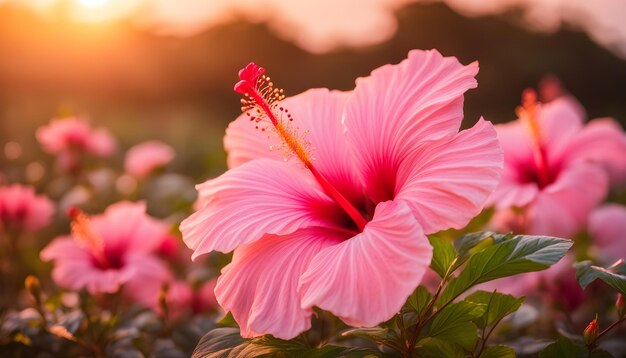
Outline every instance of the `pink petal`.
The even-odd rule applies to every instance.
[[[613,184],[623,184],[626,180],[626,135],[619,123],[610,118],[603,118],[590,121],[571,141],[560,147],[554,157],[568,161],[590,161],[599,164],[607,170]]]
[[[113,293],[117,291],[125,280],[119,270],[103,270],[94,266],[93,261],[93,257],[70,237],[62,237],[54,240],[41,252],[40,256],[43,261],[54,261],[54,267],[52,273],[52,277],[56,284],[61,287],[75,291],[87,289],[90,294],[108,293]]]
[[[310,143],[310,154],[314,159],[314,165],[344,196],[357,202],[362,196],[362,191],[359,179],[352,168],[352,158],[345,141],[341,120],[345,103],[349,96],[349,92],[332,91],[321,89],[312,89],[300,94],[287,98],[278,105],[290,112],[283,112],[283,117],[286,117],[286,113],[291,114],[293,119],[291,125],[297,128],[299,133],[304,135],[304,140]],[[225,148],[228,153],[228,166],[232,168],[254,159],[269,158],[282,161],[288,155],[279,149],[270,150],[270,147],[280,147],[281,141],[272,134],[268,140],[268,133],[255,129],[256,123],[250,121],[248,115],[242,115],[229,125],[224,140]],[[289,160],[301,168],[301,163],[295,158]]]
[[[300,279],[299,287],[302,297],[301,306],[306,309],[316,306],[331,312],[348,324],[355,326],[373,326],[388,319],[398,312],[408,297],[420,282],[430,264],[432,249],[420,226],[415,219],[409,207],[405,203],[389,201],[378,204],[373,220],[369,222],[362,233],[339,244],[324,249],[314,257],[307,270]]]
[[[143,178],[147,176],[154,170],[167,164],[174,158],[175,154],[174,150],[171,146],[159,141],[153,140],[140,143],[130,148],[126,154],[124,166],[127,173],[138,178]]]
[[[270,146],[280,144],[273,140],[269,139],[267,134],[256,128],[256,123],[250,121],[250,117],[245,114],[243,114],[229,124],[224,137],[224,147],[227,153],[227,164],[229,168],[234,168],[254,159],[269,158],[279,160],[283,160],[285,154],[278,150],[270,150]]]
[[[527,234],[546,235],[569,238],[586,225],[587,219],[593,208],[597,206],[605,197],[608,191],[608,178],[602,169],[592,164],[578,163],[562,170],[556,182],[545,188],[528,208],[528,219],[530,223]]]
[[[461,65],[456,58],[450,57],[445,58],[435,50],[427,51],[412,50],[407,59],[396,65],[387,65],[373,71],[370,77],[357,79],[356,89],[346,104],[344,117],[347,139],[353,149],[354,163],[368,185],[368,192],[377,202],[392,199],[390,194],[394,188],[394,173],[409,153],[426,141],[437,139],[454,134],[458,131],[463,115],[463,93],[469,89],[477,87],[475,77],[479,65],[475,62],[467,66]]]
[[[93,131],[89,139],[88,144],[88,151],[99,157],[108,157],[115,151],[116,147],[116,142],[114,138],[107,129],[100,128]]]
[[[412,158],[400,167],[396,189],[396,199],[406,202],[411,208],[417,220],[423,227],[425,233],[429,234],[443,229],[463,227],[481,211],[487,199],[497,186],[502,166],[502,153],[492,124],[480,119],[475,126],[456,135],[429,142],[415,152]]]
[[[194,250],[192,259],[212,251],[230,252],[237,247],[257,240],[266,234],[284,235],[309,226],[329,226],[329,220],[324,218],[332,213],[334,202],[324,194],[304,168],[295,169],[291,164],[267,159],[259,159],[244,164],[228,171],[220,177],[206,182],[198,186],[200,197],[204,204],[201,209],[183,221],[180,226],[184,240],[188,247]]]
[[[495,192],[489,198],[486,206],[490,206],[494,205],[498,208],[504,208],[513,206],[517,207],[521,207],[527,204],[535,198],[539,191],[537,184],[533,182],[525,182],[520,179],[520,168],[533,161],[533,157],[532,140],[528,131],[520,121],[514,121],[494,126],[498,136],[499,141],[503,151],[504,165],[499,185]]]
[[[540,107],[540,111],[537,119],[539,127],[542,143],[546,146],[554,148],[559,146],[566,142],[578,133],[582,129],[584,117],[580,109],[580,105],[571,99],[565,97],[553,101]]]
[[[326,89],[312,89],[299,95],[288,98],[281,103],[293,116],[293,125],[297,127],[302,131],[309,131],[304,139],[310,142],[311,152],[316,169],[345,197],[358,205],[357,201],[362,200],[363,189],[358,176],[353,167],[353,159],[345,138],[342,117],[345,104],[351,94],[350,92],[330,91]]]
[[[608,204],[594,210],[591,214],[589,220],[588,230],[593,242],[599,249],[600,257],[610,263],[621,258],[626,258],[626,207],[621,205],[613,204]]]
[[[240,326],[242,337],[251,337],[268,333],[283,339],[291,339],[311,327],[312,308],[301,308],[300,297],[297,291],[298,282],[302,273],[306,270],[311,259],[324,248],[340,242],[341,237],[329,230],[317,228],[300,229],[292,234],[282,236],[268,235],[259,240],[235,250],[232,262],[223,269],[214,292],[218,301],[225,311],[230,311]]]
[[[126,264],[122,269],[122,274],[125,278],[124,295],[134,301],[138,302],[157,311],[159,310],[159,293],[165,284],[173,280],[172,274],[161,260],[154,256],[141,253],[132,253],[127,256]]]
[[[111,205],[105,210],[104,214],[91,217],[91,224],[95,232],[99,234],[105,243],[105,247],[112,248],[123,251],[149,253],[156,251],[159,247],[169,231],[168,225],[158,220],[147,215],[145,202],[134,202],[123,201]]]

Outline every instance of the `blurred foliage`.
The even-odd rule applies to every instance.
[[[413,48],[435,48],[466,63],[476,60],[480,61],[479,88],[467,93],[465,109],[467,126],[481,115],[495,122],[511,120],[523,88],[535,86],[546,73],[556,74],[589,111],[590,117],[612,116],[626,123],[626,109],[622,106],[626,93],[626,62],[598,46],[583,33],[570,29],[551,34],[532,33],[515,25],[521,14],[512,13],[497,17],[466,18],[439,4],[412,4],[398,10],[399,27],[396,35],[388,42],[375,46],[340,50],[321,55],[311,54],[273,35],[265,25],[240,22],[229,23],[190,37],[161,36],[137,29],[128,23],[80,24],[61,18],[41,18],[22,9],[6,6],[0,8],[0,52],[11,56],[0,56],[0,144],[13,139],[25,144],[28,152],[34,145],[33,133],[35,127],[47,121],[52,114],[69,111],[90,116],[94,122],[105,124],[121,136],[124,145],[148,138],[162,139],[174,145],[179,153],[175,166],[199,179],[218,174],[225,168],[221,139],[226,124],[238,115],[238,97],[231,92],[238,68],[253,60],[264,66],[287,94],[295,94],[313,87],[327,87],[347,90],[353,87],[355,79],[384,64],[399,62]]]

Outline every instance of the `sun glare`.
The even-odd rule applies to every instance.
[[[100,8],[108,4],[108,0],[76,0],[79,5],[88,8]]]

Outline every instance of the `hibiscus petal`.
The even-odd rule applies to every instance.
[[[123,269],[122,274],[125,279],[124,294],[131,299],[155,310],[159,310],[159,294],[165,283],[173,280],[172,274],[161,260],[154,256],[141,253],[132,253],[127,256],[126,264]]]
[[[42,251],[40,255],[43,261],[55,261],[52,276],[53,280],[61,287],[76,291],[80,290],[84,288],[92,294],[105,293],[115,293],[123,282],[122,276],[118,270],[103,270],[94,266],[93,261],[93,257],[76,243],[71,237],[67,236],[55,239],[47,246]]]
[[[290,111],[282,113],[284,118],[289,113],[293,119],[291,125],[297,128],[297,132],[303,134],[306,141],[310,143],[310,154],[314,159],[314,164],[317,170],[347,198],[354,202],[361,198],[362,189],[358,177],[352,168],[352,162],[351,155],[346,143],[341,122],[344,106],[351,92],[332,91],[322,88],[308,90],[300,94],[287,98],[278,105]],[[255,128],[255,124],[250,122],[248,115],[242,115],[229,125],[224,138],[225,148],[228,153],[228,166],[232,168],[254,159],[267,158],[283,161],[287,154],[280,150],[270,150],[270,146],[276,147],[280,145],[280,140],[273,135],[269,136]],[[296,158],[289,161],[298,167],[302,165]]]
[[[93,216],[91,219],[91,224],[95,232],[101,236],[107,249],[124,251],[150,253],[155,251],[160,245],[165,237],[168,233],[168,225],[147,215],[146,202],[134,202],[123,201],[110,205],[102,215]]]
[[[333,201],[323,193],[316,183],[304,168],[295,168],[287,163],[266,159],[259,159],[244,164],[229,171],[217,178],[199,185],[198,189],[204,204],[202,208],[182,222],[180,227],[186,245],[194,250],[193,259],[202,254],[214,251],[229,252],[239,246],[258,240],[265,234],[275,234],[282,235],[291,233],[300,228],[311,226],[329,226],[328,220],[323,217],[335,206]]]
[[[626,135],[620,124],[610,118],[603,118],[590,121],[578,134],[578,135],[564,145],[560,147],[555,156],[565,161],[574,161],[578,160],[589,161],[599,164],[609,172],[610,177],[612,184],[623,184],[626,180],[626,139]]]
[[[542,105],[537,120],[539,125],[542,142],[545,146],[554,147],[558,146],[567,141],[579,132],[583,128],[584,113],[581,112],[581,106],[571,98],[564,97]]]
[[[592,209],[598,205],[605,197],[608,191],[608,178],[604,171],[596,165],[584,163],[579,163],[563,169],[556,182],[545,188],[538,196],[535,202],[528,207],[528,217],[530,221],[529,234],[538,234],[570,238],[579,230],[583,228]]]
[[[532,140],[529,132],[519,120],[494,126],[497,133],[498,139],[503,151],[504,167],[499,185],[495,192],[489,198],[485,206],[490,206],[494,205],[499,208],[504,208],[512,206],[519,207],[523,206],[534,200],[539,191],[537,184],[533,182],[524,182],[520,177],[521,169],[534,161],[533,157]]]
[[[599,249],[600,256],[609,263],[619,259],[626,257],[626,207],[618,204],[607,204],[594,210],[590,216],[588,230],[593,242]]]
[[[487,199],[497,186],[502,166],[502,153],[492,123],[480,119],[475,126],[456,135],[430,142],[417,150],[410,161],[406,161],[400,168],[398,176],[396,200],[405,201],[411,208],[417,220],[423,227],[427,234],[450,228],[460,228],[464,226],[481,211]]]
[[[370,77],[359,78],[353,94],[347,101],[344,116],[347,139],[352,147],[356,165],[368,187],[368,192],[377,202],[391,199],[390,193],[394,187],[394,174],[402,161],[407,155],[425,141],[437,139],[454,134],[458,131],[463,117],[463,93],[469,89],[477,87],[475,77],[479,65],[475,62],[467,66],[460,64],[456,58],[450,57],[444,58],[438,51],[413,51],[409,52],[408,59],[396,65],[387,65],[373,71]]]
[[[228,125],[224,138],[224,147],[227,154],[227,162],[228,168],[234,168],[252,160],[263,158],[282,160],[285,154],[278,150],[270,150],[271,145],[278,144],[270,138],[268,138],[268,134],[260,132],[262,131],[256,128],[256,124],[250,121],[250,117],[244,113]]]
[[[373,326],[388,319],[398,312],[408,297],[422,280],[432,256],[432,248],[408,206],[404,203],[391,201],[378,204],[373,220],[369,222],[362,233],[350,239],[324,249],[314,257],[307,270],[300,279],[299,287],[302,297],[302,307],[306,309],[316,306],[331,312],[348,324],[354,326]]]
[[[307,228],[284,236],[268,235],[253,243],[236,249],[231,263],[223,269],[214,292],[218,301],[225,311],[230,311],[240,327],[242,337],[251,337],[268,333],[283,339],[291,339],[311,327],[312,308],[301,308],[297,286],[300,276],[306,269],[312,258],[322,249],[340,242],[342,238],[332,231],[318,228]]]
[[[338,91],[330,91],[326,89],[313,89],[293,97],[289,97],[281,104],[291,112],[294,118],[293,123],[302,131],[307,130],[306,140],[311,144],[311,155],[314,159],[314,164],[317,170],[345,197],[354,203],[362,199],[362,186],[359,178],[353,167],[353,161],[350,150],[346,142],[342,122],[342,117],[345,104],[351,93]]]

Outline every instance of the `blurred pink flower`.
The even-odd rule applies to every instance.
[[[203,313],[214,309],[219,307],[214,291],[218,280],[214,278],[204,283],[194,294],[193,309],[194,313]]]
[[[198,186],[201,208],[181,224],[184,241],[194,251],[193,258],[212,251],[234,252],[232,262],[223,269],[215,290],[217,299],[224,310],[232,312],[245,338],[268,333],[286,340],[309,328],[313,305],[328,311],[352,326],[373,326],[393,316],[420,282],[431,260],[432,249],[425,235],[450,227],[461,228],[479,212],[498,182],[502,159],[495,132],[491,124],[481,119],[473,128],[459,132],[463,111],[463,92],[476,86],[477,62],[464,67],[453,57],[445,58],[436,51],[411,51],[407,59],[396,65],[386,65],[359,79],[353,93],[314,89],[282,101],[284,96],[264,74],[264,69],[252,64],[243,69],[235,89],[245,95],[242,101],[244,113],[228,127],[225,140],[230,170],[221,176]],[[267,134],[281,139],[269,146]],[[285,156],[299,159],[285,162]]]
[[[74,117],[58,118],[52,119],[50,123],[37,129],[36,136],[45,151],[51,154],[58,156],[59,163],[63,169],[69,170],[74,168],[77,164],[79,155],[83,153],[90,154],[99,157],[108,157],[113,153],[116,147],[116,143],[114,139],[106,129],[102,128],[93,129],[88,122],[82,119]]]
[[[597,119],[585,125],[579,109],[570,100],[558,99],[541,106],[536,103],[534,91],[525,92],[523,106],[518,109],[520,119],[512,122],[495,126],[504,151],[505,167],[499,188],[489,200],[495,205],[496,211],[492,224],[496,230],[524,233],[570,237],[585,226],[590,211],[605,198],[609,187],[609,178],[616,184],[622,182],[626,175],[626,136],[618,123],[609,118]]]
[[[608,263],[612,263],[619,259],[626,259],[626,207],[618,204],[607,204],[594,210],[589,217],[588,231],[593,244],[598,248],[600,258]]]
[[[125,171],[129,174],[137,178],[145,178],[155,170],[169,163],[174,158],[175,154],[173,148],[166,144],[159,141],[147,141],[136,145],[129,149],[126,155],[125,162]]]
[[[177,320],[187,314],[191,313],[193,300],[193,292],[191,286],[187,283],[183,281],[174,281],[168,284],[168,288],[165,299],[167,306],[167,318],[171,320]],[[156,299],[156,303],[155,310],[160,314],[164,314],[164,313],[158,303],[158,299]]]
[[[46,197],[41,195],[37,196],[33,187],[16,184],[5,186],[0,186],[0,227],[18,230],[33,231],[43,228],[50,224],[54,211],[54,204]]]
[[[108,207],[104,213],[90,218],[78,210],[71,210],[73,219],[71,236],[65,236],[54,239],[40,254],[43,261],[53,261],[52,279],[61,287],[76,291],[85,289],[92,294],[117,292],[124,284],[126,295],[132,299],[149,306],[156,298],[163,284],[171,279],[171,275],[166,267],[154,254],[168,231],[167,225],[147,215],[145,203],[119,202]]]
[[[559,306],[567,312],[570,312],[580,306],[585,300],[585,294],[578,283],[573,265],[575,260],[573,256],[568,255],[546,270],[542,271],[526,273],[496,280],[479,285],[476,289],[491,291],[496,290],[501,293],[510,294],[516,296],[525,296],[539,298],[545,301]]]

